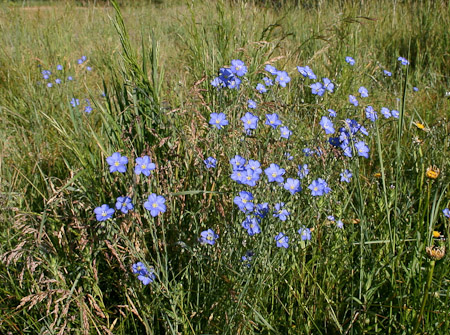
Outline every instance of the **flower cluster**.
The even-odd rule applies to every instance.
[[[151,216],[155,217],[162,213],[166,212],[165,197],[152,193],[144,204],[144,208],[148,210]],[[110,173],[116,173],[114,172],[125,173],[127,170],[128,158],[116,152],[109,156],[106,160],[109,166]],[[150,176],[152,170],[156,168],[155,164],[151,162],[150,156],[145,156],[136,158],[136,163],[134,171],[136,175],[142,174],[146,176]],[[116,201],[115,208],[125,214],[134,209],[134,205],[131,198],[127,196],[119,196]],[[97,221],[105,221],[111,218],[115,211],[106,204],[103,205],[94,209],[94,213],[96,216]]]
[[[64,65],[58,64],[55,71],[49,70],[47,69],[41,70],[41,77],[44,81],[45,86],[48,88],[59,86],[71,83],[74,81],[74,76],[69,74]],[[84,99],[83,109],[85,113],[92,113],[93,109],[89,99]],[[79,99],[72,97],[70,103],[72,107],[80,108],[80,103]],[[78,65],[81,65],[88,61],[86,56],[82,56],[77,62]],[[86,70],[88,71],[92,71],[92,67],[88,66],[87,65]],[[78,72],[78,68],[75,70]],[[40,81],[38,84],[42,84]],[[41,67],[41,65],[38,66]]]
[[[148,269],[147,268],[142,262],[138,262],[134,264],[133,263],[132,269],[133,273],[137,275],[139,280],[141,281],[143,285],[147,285],[155,280],[156,278],[155,272],[153,266]]]
[[[242,81],[241,81],[240,77],[244,76],[247,72],[247,68],[242,60],[231,60],[231,66],[222,68],[219,71],[219,75],[211,81],[211,85],[219,89],[222,88],[235,89],[239,90]]]

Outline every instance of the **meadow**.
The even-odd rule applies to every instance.
[[[0,334],[450,334],[450,267],[447,253],[450,217],[450,14],[448,1],[332,1],[212,1],[3,1],[0,12]]]

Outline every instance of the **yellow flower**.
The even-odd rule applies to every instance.
[[[436,231],[433,231],[433,237],[435,238],[439,238],[441,236],[440,232]]]
[[[437,179],[440,174],[440,169],[435,166],[431,166],[429,167],[428,167],[426,172],[426,176],[431,179]]]
[[[418,122],[414,122],[414,125],[418,128],[425,131],[427,130],[425,126],[426,125],[422,125],[424,124]]]
[[[377,172],[378,173],[374,173],[373,176],[376,178],[380,178],[382,176],[381,173]]]

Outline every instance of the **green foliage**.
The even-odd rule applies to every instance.
[[[433,238],[433,230],[449,236],[449,222],[441,211],[450,205],[449,117],[448,78],[450,40],[448,6],[445,1],[330,1],[276,2],[206,1],[141,3],[141,6],[96,5],[91,1],[81,8],[70,2],[42,7],[4,5],[0,7],[0,201],[0,333],[78,334],[409,334],[414,333],[447,334],[450,328],[448,254],[441,260],[429,260],[426,248],[433,244],[449,246],[446,240]],[[284,166],[288,176],[296,176],[298,164],[309,163],[312,176],[302,180],[303,191],[294,196],[262,179],[252,191],[258,202],[285,202],[292,213],[286,223],[270,216],[264,221],[261,234],[250,237],[240,225],[245,217],[232,202],[242,188],[230,179],[229,159],[236,155],[259,160],[263,168],[274,162]],[[364,85],[374,106],[390,106],[400,111],[400,119],[379,119],[369,132],[370,159],[343,160],[338,151],[324,144],[327,139],[317,124],[329,107],[337,110],[339,128],[347,117],[361,118],[365,110],[349,107],[347,95]],[[240,90],[216,90],[209,84],[219,70],[233,59],[243,59],[249,70]],[[303,80],[295,68],[309,64],[320,77],[329,77],[337,85],[335,93],[319,98],[310,94],[309,82]],[[292,79],[286,90],[276,86],[267,95],[256,95],[254,87],[264,76],[265,63],[287,71]],[[116,197],[130,195],[136,208],[131,214],[117,214],[107,222],[97,222],[92,210],[102,204],[114,205]],[[258,97],[260,124],[252,137],[242,134],[240,117],[245,114],[247,99]],[[276,112],[294,134],[289,141],[280,141],[278,132],[262,125],[265,114]],[[142,205],[150,193],[165,195],[168,211],[153,219]],[[138,261],[155,268],[157,280],[145,287],[130,270]],[[117,151],[129,158],[128,172],[110,174],[105,158]],[[317,177],[326,177],[333,191],[325,197],[311,197],[306,185]],[[135,158],[149,155],[157,167],[149,178],[133,173]],[[213,131],[207,123],[211,112],[225,112],[231,124],[221,131]],[[46,88],[40,71],[52,68],[52,80],[59,74],[55,64],[62,64],[64,84]],[[220,235],[214,247],[198,244],[199,232],[211,228]],[[277,248],[273,238],[281,230],[292,238],[287,250]],[[301,241],[296,231],[302,226],[314,228],[311,241]],[[350,185],[337,182],[344,167],[354,172]],[[217,169],[206,170],[202,161],[209,156],[217,158]],[[322,149],[323,156],[304,157],[302,148]],[[343,231],[327,219],[328,214],[344,219]],[[437,180],[426,176],[428,166],[441,169]],[[250,267],[240,259],[249,250],[255,252]],[[403,55],[412,62],[408,68],[400,66],[396,58]],[[83,112],[84,99],[89,99],[94,110],[89,114]],[[353,68],[343,61],[349,54],[357,60]],[[383,78],[382,69],[393,71],[393,78]],[[81,55],[89,57],[86,63],[76,64]],[[285,159],[286,151],[295,157],[291,163]],[[72,98],[80,98],[81,105],[71,105]]]

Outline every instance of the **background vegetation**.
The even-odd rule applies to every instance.
[[[447,1],[203,1],[122,2],[120,12],[107,2],[5,2],[0,8],[0,267],[0,333],[9,334],[265,334],[448,334],[450,326],[449,256],[437,261],[427,258],[426,246],[449,243],[432,237],[435,230],[448,237],[448,221],[441,211],[450,205],[449,149],[450,33],[450,15]],[[259,160],[264,168],[273,162],[285,166],[290,176],[296,176],[298,164],[309,164],[313,176],[327,177],[333,193],[320,199],[310,197],[306,179],[301,194],[293,198],[278,188],[266,186],[253,190],[259,200],[288,203],[293,214],[285,224],[270,218],[260,235],[249,237],[240,225],[244,218],[232,201],[242,188],[230,180],[230,158],[237,154]],[[401,111],[400,121],[377,120],[377,126],[370,127],[370,159],[345,160],[330,150],[318,122],[333,107],[340,121],[351,115],[363,121],[364,109],[349,108],[348,95],[363,85],[369,89],[371,104]],[[251,138],[243,137],[239,119],[244,113],[247,99],[256,97],[253,88],[263,74],[265,63],[287,71],[292,79],[287,88],[261,98],[260,131]],[[247,80],[240,91],[218,91],[209,85],[219,69],[234,59],[242,59],[249,68]],[[312,95],[295,66],[306,66],[337,84],[336,93],[321,98]],[[117,196],[130,195],[137,210],[99,224],[92,211],[101,204],[114,205]],[[278,112],[294,134],[289,142],[281,142],[262,125],[265,113]],[[141,206],[150,193],[164,194],[168,211],[154,220]],[[133,175],[134,158],[148,154],[157,167],[149,179]],[[109,174],[106,158],[116,151],[130,158],[127,174]],[[130,269],[138,260],[155,268],[157,279],[144,287]],[[210,112],[226,112],[231,124],[224,132],[213,132],[208,124]],[[62,83],[48,88],[41,71],[50,70],[56,79],[56,65],[63,64]],[[199,245],[200,231],[213,228],[220,236],[214,246]],[[277,249],[273,237],[282,229],[293,237],[288,249]],[[301,226],[314,228],[311,241],[302,242],[294,235]],[[355,175],[348,186],[338,182],[343,165]],[[326,155],[305,157],[302,151],[306,147],[322,148]],[[212,155],[219,161],[216,169],[207,171],[202,160]],[[249,268],[240,259],[250,248],[256,253]],[[426,178],[429,165],[441,169],[438,179]],[[332,214],[346,223],[342,231],[326,218]],[[356,59],[354,68],[344,62],[346,55]],[[389,81],[381,75],[384,68],[394,73]],[[402,68],[398,56],[407,58],[411,65]],[[87,98],[94,111],[84,113]],[[78,98],[82,104],[72,107],[71,98]],[[288,152],[295,158],[288,162],[283,153]],[[84,54],[88,60],[81,65],[77,62]]]

